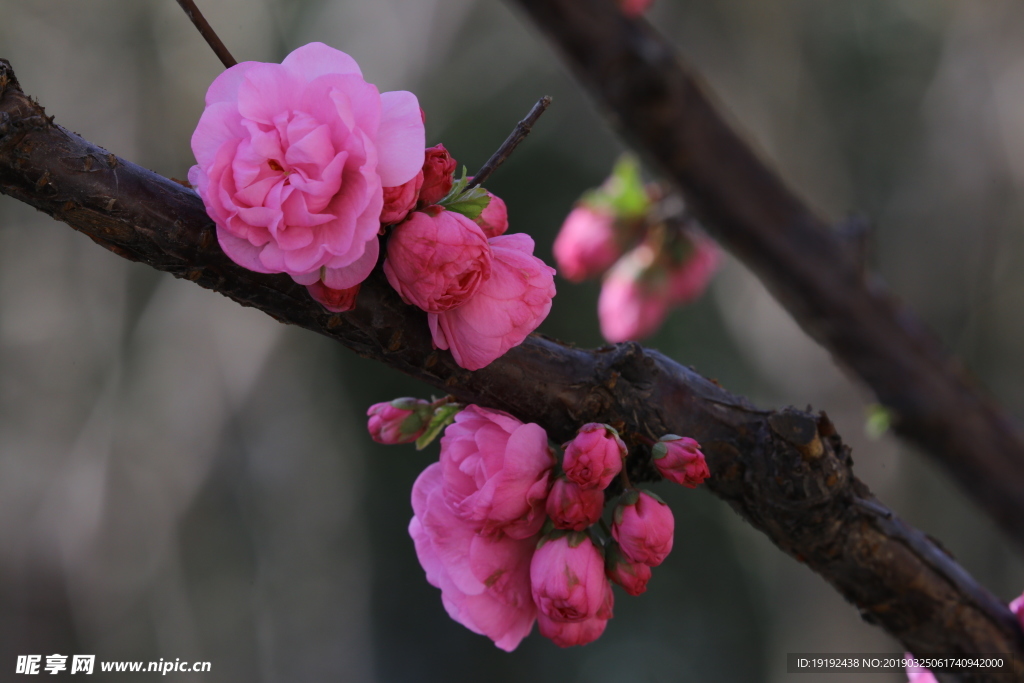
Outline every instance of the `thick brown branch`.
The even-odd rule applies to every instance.
[[[1009,610],[968,576],[945,552],[882,506],[852,473],[849,451],[826,418],[795,410],[763,411],[658,353],[630,343],[588,352],[535,336],[483,370],[470,372],[457,366],[448,352],[433,349],[423,312],[403,304],[378,271],[363,285],[357,310],[347,314],[329,314],[285,275],[260,275],[236,266],[218,248],[215,230],[195,192],[110,154],[56,125],[20,90],[8,64],[0,59],[0,190],[72,226],[111,251],[222,293],[241,304],[261,309],[281,322],[298,325],[335,339],[363,356],[376,359],[467,401],[501,409],[542,425],[556,441],[568,439],[582,422],[597,421],[617,425],[633,449],[629,475],[635,482],[656,478],[642,443],[665,432],[692,435],[703,443],[713,475],[708,487],[781,548],[823,576],[872,622],[880,625],[913,651],[951,653],[1007,653],[1024,662],[1024,636]],[[964,680],[1015,680],[1008,673]]]
[[[1024,544],[1024,437],[1012,420],[994,405],[906,308],[893,299],[878,282],[865,280],[857,258],[724,120],[702,82],[680,62],[670,44],[642,19],[627,19],[611,0],[514,0],[556,45],[572,70],[610,114],[609,118],[648,160],[683,191],[689,207],[723,244],[753,269],[805,330],[874,390],[880,401],[894,412],[896,431],[934,455],[984,510],[1020,543]]]

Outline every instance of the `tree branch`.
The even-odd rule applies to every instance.
[[[21,90],[8,63],[0,59],[0,191],[67,223],[112,252],[222,293],[241,304],[258,308],[281,322],[298,325],[336,340],[365,357],[376,359],[456,396],[459,400],[505,410],[543,426],[554,440],[568,440],[582,422],[598,421],[617,425],[635,454],[628,465],[633,482],[658,478],[642,442],[664,433],[688,434],[701,441],[712,471],[709,488],[782,549],[823,576],[871,622],[879,624],[912,651],[954,654],[1005,653],[1024,662],[1024,635],[1009,609],[977,583],[943,550],[887,510],[852,473],[849,451],[826,417],[790,409],[780,412],[761,410],[658,353],[630,343],[586,352],[535,335],[481,371],[470,372],[457,366],[448,352],[433,349],[424,313],[401,302],[378,268],[362,287],[355,312],[329,314],[286,275],[262,275],[236,266],[218,247],[215,228],[195,192],[119,158],[56,125]],[[1015,673],[962,677],[962,680],[1014,681]]]
[[[804,203],[727,123],[702,82],[679,61],[671,45],[643,19],[627,19],[611,0],[514,0],[561,52],[568,66],[609,114],[609,119],[659,171],[682,190],[690,210],[725,246],[757,274],[803,329],[873,389],[879,400],[893,412],[896,431],[934,456],[959,484],[1019,543],[1024,545],[1024,437],[1016,424],[978,388],[964,370],[946,353],[913,314],[895,300],[877,280],[867,280],[856,255],[830,230],[828,224]]]

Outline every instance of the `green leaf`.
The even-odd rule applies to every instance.
[[[486,209],[490,202],[490,197],[485,189],[478,187],[465,192],[453,202],[446,205],[446,209],[463,215],[472,220],[475,220]]]
[[[454,403],[448,403],[436,408],[424,433],[416,440],[415,444],[417,450],[422,450],[434,440],[446,426],[453,422],[457,413],[461,411],[464,406]]]
[[[604,187],[610,201],[610,205],[620,219],[627,219],[638,218],[646,214],[649,207],[650,201],[640,173],[640,167],[635,157],[627,154],[620,157]]]
[[[889,409],[882,405],[878,404],[873,404],[866,407],[866,417],[864,429],[867,436],[873,439],[881,438],[891,428],[894,417],[893,413]]]

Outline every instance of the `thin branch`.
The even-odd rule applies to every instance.
[[[468,182],[467,189],[478,186],[485,182],[490,176],[512,153],[531,131],[533,126],[542,114],[546,111],[552,100],[551,96],[544,96],[538,100],[524,119],[519,121],[509,136],[473,177],[473,181]]]
[[[328,336],[363,356],[373,358],[454,395],[457,400],[502,409],[543,426],[554,441],[568,440],[582,422],[621,424],[623,438],[640,455],[645,434],[687,434],[701,441],[713,475],[707,487],[783,550],[825,578],[871,622],[880,625],[911,651],[956,654],[1002,653],[1024,663],[1024,636],[1013,614],[922,533],[901,522],[853,475],[849,450],[826,417],[790,409],[781,412],[761,410],[657,352],[629,343],[588,352],[534,335],[483,370],[471,372],[457,366],[449,353],[433,348],[424,313],[402,302],[378,268],[363,285],[355,312],[330,314],[287,276],[257,274],[232,263],[217,245],[216,230],[195,192],[111,154],[53,123],[40,106],[22,93],[8,63],[0,59],[0,190],[65,222],[113,252],[212,289],[285,322]],[[636,483],[658,477],[648,457],[630,457],[629,476]],[[965,681],[1014,681],[1020,672],[960,676]]]
[[[628,19],[611,0],[513,0],[556,46],[570,68],[609,115],[609,119],[647,160],[682,191],[688,207],[708,230],[757,274],[806,332],[829,350],[843,366],[869,385],[894,417],[894,430],[930,453],[1002,528],[1024,547],[1024,436],[1015,421],[1001,410],[909,311],[885,290],[877,278],[866,278],[856,254],[780,177],[728,123],[702,81],[679,60],[671,44],[642,19]]]
[[[227,69],[238,63],[200,11],[193,0],[176,0],[220,60]]]

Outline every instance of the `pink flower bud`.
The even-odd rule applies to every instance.
[[[605,424],[589,423],[579,429],[576,437],[565,446],[563,465],[566,477],[584,489],[595,489],[603,491],[620,472],[627,453],[626,447],[614,429]]]
[[[423,432],[429,423],[432,412],[431,404],[427,401],[411,398],[400,398],[392,401],[375,404],[368,409],[367,414],[369,416],[368,429],[373,440],[382,444],[394,445],[415,441]]]
[[[420,190],[419,202],[420,206],[432,205],[444,198],[453,186],[453,174],[457,168],[457,163],[441,143],[431,148],[426,148],[423,169],[423,184]]]
[[[604,572],[604,558],[585,533],[571,533],[542,540],[531,562],[530,575],[533,598],[539,613],[554,622],[580,623],[596,617],[611,618],[610,586]]]
[[[546,511],[556,528],[577,531],[582,531],[599,520],[604,508],[604,497],[603,490],[598,488],[583,489],[576,483],[560,477],[555,481],[546,503]]]
[[[555,291],[553,278],[554,270],[533,255],[534,241],[527,235],[518,233],[489,239],[493,257],[491,277],[479,287],[475,295],[461,306],[436,314],[427,314],[434,345],[442,349],[450,349],[455,360],[461,367],[471,370],[483,368],[525,339],[547,317]]]
[[[627,593],[633,596],[638,596],[646,591],[647,584],[652,574],[651,568],[646,564],[631,562],[623,553],[618,543],[611,541],[606,550],[606,571],[608,578],[625,589]]]
[[[600,275],[618,259],[622,252],[616,233],[615,218],[612,213],[582,204],[574,208],[565,220],[553,246],[553,251],[561,275],[571,281],[576,282]]]
[[[361,283],[347,289],[334,289],[327,287],[322,281],[318,280],[312,284],[305,286],[312,298],[324,306],[327,310],[338,313],[350,311],[354,309]]]
[[[619,7],[626,16],[633,17],[637,17],[641,15],[653,4],[653,0],[618,0]]]
[[[668,279],[668,294],[670,303],[674,305],[685,305],[699,298],[705,291],[720,262],[720,250],[713,241],[703,236],[691,236],[693,250],[681,264],[670,268]]]
[[[669,434],[661,437],[659,441],[652,449],[652,457],[655,465],[664,478],[690,488],[695,488],[711,475],[697,441],[691,438]]]
[[[440,460],[447,498],[454,511],[466,520],[477,523],[481,532],[487,534],[501,532],[515,539],[527,538],[538,533],[545,519],[544,508],[551,484],[550,475],[555,463],[548,444],[546,432],[538,424],[525,424],[506,413],[470,405],[455,416],[455,422],[447,427],[441,442]]]
[[[505,233],[508,227],[507,207],[504,201],[492,193],[488,192],[489,202],[487,206],[475,220],[488,238],[496,237]]]
[[[620,545],[623,553],[630,561],[654,567],[661,564],[670,552],[673,544],[674,520],[671,509],[651,492],[631,490],[624,495],[614,513],[612,529],[612,535]]]
[[[389,282],[401,296],[403,300],[431,313],[439,313],[462,305],[474,295],[491,274],[491,249],[484,234],[474,222],[459,213],[444,210],[435,206],[422,211],[413,212],[407,220],[394,228],[387,247],[387,256],[383,268]]]
[[[641,339],[655,332],[662,323],[670,310],[667,273],[662,265],[656,263],[656,254],[650,245],[642,244],[619,260],[605,278],[598,303],[598,313],[602,334],[610,343]]]
[[[538,614],[537,621],[540,633],[551,640],[558,646],[564,648],[579,645],[585,645],[594,641],[602,635],[607,625],[607,620],[596,617],[579,622],[561,622],[550,619],[542,614]]]
[[[384,226],[400,222],[415,208],[423,182],[423,174],[421,170],[414,178],[400,186],[383,188],[383,199],[384,203],[379,222]]]

